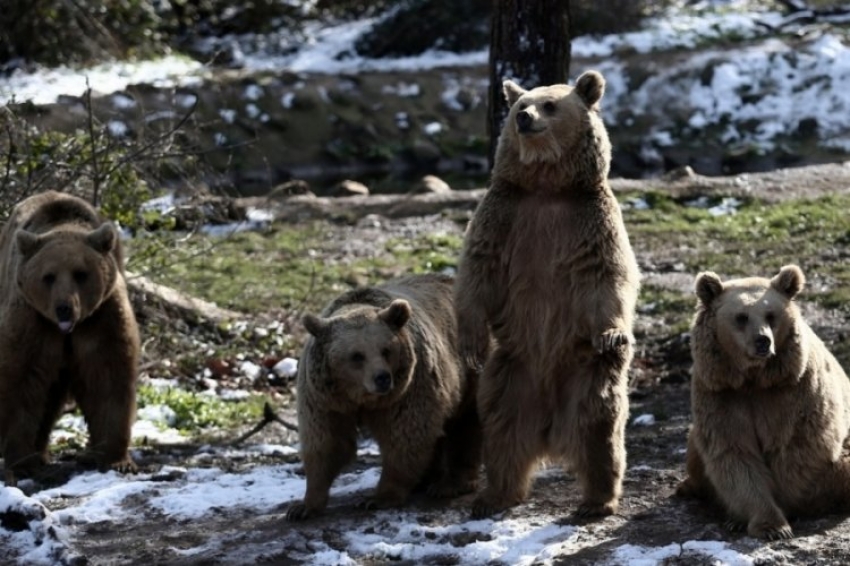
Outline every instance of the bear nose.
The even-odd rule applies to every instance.
[[[374,376],[374,383],[376,387],[376,391],[379,393],[385,393],[389,391],[391,387],[392,383],[392,379],[391,374],[387,371],[383,370],[378,372]]]
[[[533,120],[532,116],[526,111],[520,111],[516,116],[516,120],[518,128],[520,132],[525,132],[531,129],[532,124]]]
[[[763,335],[758,335],[755,340],[755,346],[757,354],[764,355],[769,353],[772,341],[770,337]]]
[[[70,321],[73,316],[73,310],[71,306],[63,303],[55,307],[55,311],[58,321],[63,322]]]

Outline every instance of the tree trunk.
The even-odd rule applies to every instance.
[[[567,82],[571,54],[569,0],[493,0],[489,62],[490,79],[487,132],[490,138],[489,162],[492,167],[496,146],[503,121],[509,110],[503,95],[502,82],[506,79],[512,79],[525,88]]]

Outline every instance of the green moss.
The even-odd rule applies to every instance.
[[[807,289],[806,297],[827,307],[850,311],[850,274],[843,261],[837,261],[836,255],[850,240],[850,217],[845,213],[850,205],[850,195],[832,195],[816,199],[803,199],[772,203],[752,199],[744,200],[735,214],[713,216],[705,209],[698,209],[664,194],[650,193],[644,197],[651,207],[645,210],[630,208],[627,201],[635,195],[624,195],[624,216],[633,246],[640,252],[675,256],[694,277],[699,271],[712,270],[724,277],[735,277],[755,275],[772,276],[783,264],[796,263],[807,272],[829,281],[828,290]],[[714,204],[722,198],[718,196],[709,204]]]
[[[429,235],[413,240],[393,240],[387,246],[383,255],[359,258],[352,261],[336,259],[339,241],[327,237],[328,223],[317,222],[301,226],[277,225],[265,232],[239,232],[223,238],[195,234],[188,238],[184,235],[166,233],[129,241],[130,270],[148,275],[155,281],[217,304],[222,307],[252,313],[265,312],[318,311],[332,298],[353,287],[379,283],[395,275],[439,271],[456,265],[462,238],[454,235]]]
[[[659,315],[661,316],[669,334],[674,335],[689,331],[692,314],[694,309],[695,299],[691,293],[682,293],[652,285],[642,285],[637,307],[638,315],[645,314]]]
[[[387,249],[395,259],[409,266],[412,272],[419,273],[436,272],[446,270],[456,269],[459,256],[463,241],[462,236],[453,234],[431,234],[415,241],[397,239],[391,240],[387,245]]]
[[[258,422],[262,417],[266,397],[262,395],[252,395],[242,400],[224,401],[215,396],[192,392],[177,388],[158,388],[142,385],[138,391],[137,400],[139,407],[162,405],[168,406],[176,414],[175,421],[171,426],[187,436],[193,436],[213,430],[231,430],[243,425]]]

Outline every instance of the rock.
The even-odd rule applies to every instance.
[[[410,192],[412,194],[445,193],[450,192],[452,189],[445,181],[438,177],[433,175],[426,175],[419,180]]]
[[[333,196],[341,197],[354,196],[368,196],[370,193],[369,188],[365,185],[359,182],[347,179],[337,184],[332,191]]]
[[[695,172],[694,172],[693,168],[688,165],[685,165],[669,171],[662,176],[663,180],[668,181],[675,181],[685,179],[691,179],[697,176]]]
[[[293,179],[272,188],[268,196],[271,199],[284,199],[299,195],[312,196],[316,195],[311,191],[309,183],[307,181],[300,179]]]

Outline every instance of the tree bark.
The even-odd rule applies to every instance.
[[[492,167],[496,146],[503,121],[509,109],[503,95],[502,84],[505,79],[512,79],[525,88],[567,82],[569,71],[571,47],[569,0],[493,0],[489,60],[490,82],[488,97],[488,117],[487,130],[490,140],[489,162]]]

